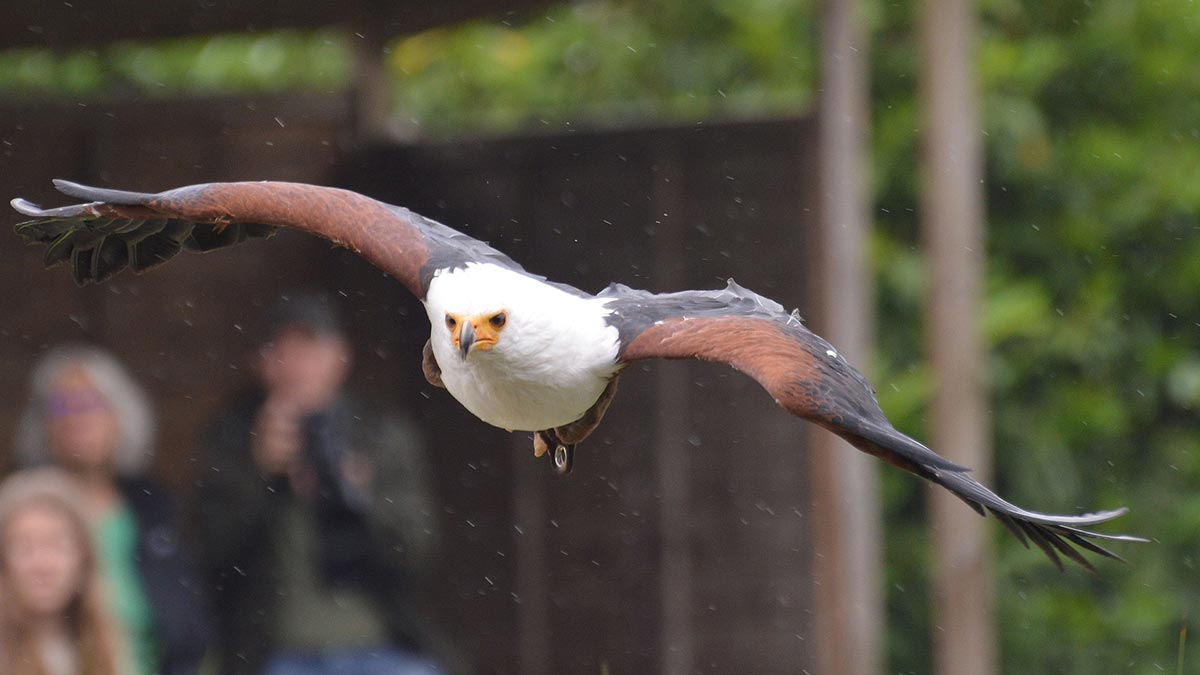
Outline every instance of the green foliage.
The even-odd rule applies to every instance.
[[[336,30],[323,30],[306,33],[285,31],[255,35],[227,35],[178,39],[152,44],[124,42],[98,49],[60,54],[46,49],[23,49],[0,52],[0,90],[9,97],[82,96],[113,98],[118,95],[169,96],[259,91],[334,91],[344,87],[351,69],[350,49],[344,32]]]
[[[649,5],[616,2],[561,5],[519,25],[486,22],[430,32],[398,41],[391,50],[389,64],[396,77],[397,110],[427,134],[450,134],[576,124],[617,124],[660,118],[691,121],[718,116],[756,115],[800,110],[807,105],[813,93],[815,63],[811,25],[811,0],[705,1],[659,0]]]
[[[1155,545],[1122,548],[1135,563],[1129,568],[1104,566],[1100,580],[1056,572],[997,530],[998,602],[1004,672],[1173,672],[1180,628],[1200,603],[1200,580],[1195,569],[1200,548],[1200,448],[1195,415],[1200,382],[1200,202],[1195,195],[1200,184],[1200,64],[1195,57],[1200,17],[1187,1],[1058,3],[1000,0],[982,4],[978,59],[986,140],[989,251],[988,298],[980,320],[990,346],[997,481],[1002,492],[1015,502],[1046,510],[1074,511],[1126,503],[1133,509],[1120,527],[1157,539]],[[916,242],[918,117],[914,87],[916,43],[906,15],[882,27],[875,64],[878,202],[892,217],[881,218],[876,258],[881,279],[883,382],[909,381],[903,391],[925,396],[933,383],[911,381],[916,373],[928,379],[915,349],[922,285],[911,279]],[[922,402],[894,403],[885,389],[880,396],[901,428],[920,430]],[[928,670],[893,646],[891,663],[896,670]],[[902,568],[911,551],[889,545],[889,567]],[[893,645],[903,628],[892,622]]]
[[[1133,511],[1117,527],[1157,539],[1151,546],[1118,545],[1133,565],[1101,565],[1101,578],[1057,571],[995,526],[1002,670],[1014,673],[1174,672],[1181,627],[1200,607],[1200,292],[1200,14],[1188,0],[981,0],[977,60],[986,147],[989,260],[981,329],[988,342],[998,490],[1030,508],[1067,512],[1129,504]],[[387,64],[395,79],[395,114],[427,135],[457,135],[585,124],[615,124],[804,112],[817,91],[815,0],[614,0],[557,6],[517,23],[478,22],[401,39],[388,46]],[[918,234],[919,72],[912,2],[868,3],[872,25],[873,191],[878,210],[872,256],[878,273],[879,349],[874,375],[882,404],[899,428],[923,437],[925,407],[935,386],[924,359],[920,320],[926,281]],[[337,32],[191,39],[62,55],[39,50],[0,53],[0,92],[78,95],[127,90],[149,93],[343,87],[351,72],[350,39]],[[921,482],[886,470],[889,672],[930,672],[929,537]],[[1185,670],[1200,662],[1200,647],[1184,650]]]

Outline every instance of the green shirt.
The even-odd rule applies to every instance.
[[[110,605],[127,635],[138,675],[152,675],[156,672],[157,650],[153,628],[153,614],[137,568],[138,526],[133,513],[127,504],[121,504],[97,522],[95,528],[98,549],[100,570],[105,582]]]
[[[375,647],[387,643],[387,630],[377,609],[361,588],[328,586],[320,581],[317,570],[317,526],[312,509],[293,501],[283,511],[278,531],[277,559],[279,584],[276,590],[279,600],[278,622],[275,627],[276,646],[286,650],[307,651]]]

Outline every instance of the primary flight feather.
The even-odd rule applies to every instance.
[[[423,370],[430,383],[444,388],[474,415],[497,428],[534,432],[535,455],[552,450],[557,469],[570,471],[573,447],[596,429],[615,393],[618,376],[629,363],[646,359],[699,359],[725,363],[757,380],[783,409],[838,434],[857,448],[948,489],[981,514],[991,513],[1026,545],[1031,541],[1061,568],[1060,555],[1092,570],[1080,549],[1106,557],[1118,557],[1095,540],[1145,541],[1135,537],[1102,534],[1083,529],[1123,515],[1126,508],[1070,517],[1031,512],[1009,504],[958,466],[892,427],[879,406],[869,383],[839,352],[775,302],[730,282],[725,289],[656,294],[615,284],[594,295],[532,274],[491,246],[410,211],[345,190],[281,182],[216,183],[190,186],[155,194],[108,190],[55,180],[58,190],[87,203],[45,210],[18,198],[11,205],[33,219],[16,225],[16,232],[28,241],[46,245],[45,265],[68,264],[77,283],[101,282],[127,266],[139,273],[165,262],[183,250],[204,252],[271,235],[278,226],[301,229],[352,249],[397,280],[424,303],[432,330],[423,354]]]

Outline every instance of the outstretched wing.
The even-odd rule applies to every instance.
[[[88,203],[44,210],[20,198],[11,202],[17,211],[34,219],[16,225],[16,232],[29,242],[47,245],[44,261],[48,267],[69,261],[76,283],[101,282],[128,266],[138,273],[164,263],[182,251],[204,252],[236,244],[248,239],[269,237],[277,227],[289,227],[316,234],[357,252],[405,285],[415,295],[422,299],[435,270],[475,262],[489,262],[523,272],[518,264],[484,243],[403,208],[389,205],[348,190],[293,183],[275,182],[214,183],[189,186],[154,194],[101,189],[56,179],[55,186],[65,194]]]
[[[619,330],[622,363],[654,358],[698,359],[725,363],[757,380],[783,409],[838,434],[857,448],[948,489],[981,514],[991,513],[1027,546],[1031,540],[1061,569],[1060,554],[1090,570],[1092,566],[1075,547],[1106,557],[1120,559],[1116,554],[1095,543],[1095,539],[1145,541],[1135,537],[1099,534],[1081,528],[1102,523],[1126,513],[1127,508],[1077,516],[1059,516],[1027,511],[1007,502],[967,474],[970,470],[939,456],[924,445],[893,428],[881,410],[869,383],[833,346],[807,329],[795,313],[788,313],[778,303],[740,287],[731,280],[724,290],[654,294],[614,284],[600,294],[612,312],[609,321]]]

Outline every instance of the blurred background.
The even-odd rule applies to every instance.
[[[10,235],[0,243],[0,432],[10,435],[26,397],[30,362],[61,341],[95,341],[116,353],[150,392],[162,424],[153,471],[186,501],[207,470],[195,449],[200,427],[246,376],[249,325],[280,292],[299,287],[328,291],[347,315],[357,357],[353,389],[416,416],[428,436],[441,548],[424,604],[456,671],[487,673],[891,672],[1194,672],[1200,652],[1184,631],[1200,607],[1200,219],[1200,13],[1186,0],[1131,2],[761,0],[310,2],[9,0],[0,14],[0,194],[57,206],[51,177],[147,192],[213,180],[293,180],[345,187],[410,208],[493,243],[532,270],[595,292],[612,280],[656,290],[722,285],[727,277],[796,308],[868,373],[893,424],[948,456],[979,465],[1002,496],[1026,508],[1070,514],[1127,504],[1130,514],[1105,530],[1151,537],[1152,545],[1117,545],[1130,564],[1060,572],[989,519],[959,524],[934,517],[923,483],[896,470],[855,463],[859,458],[779,411],[751,381],[721,367],[679,363],[639,366],[622,380],[622,395],[565,480],[530,455],[530,437],[488,428],[423,379],[419,357],[429,329],[419,302],[351,253],[293,233],[81,289]],[[967,361],[937,355],[963,342]]]

